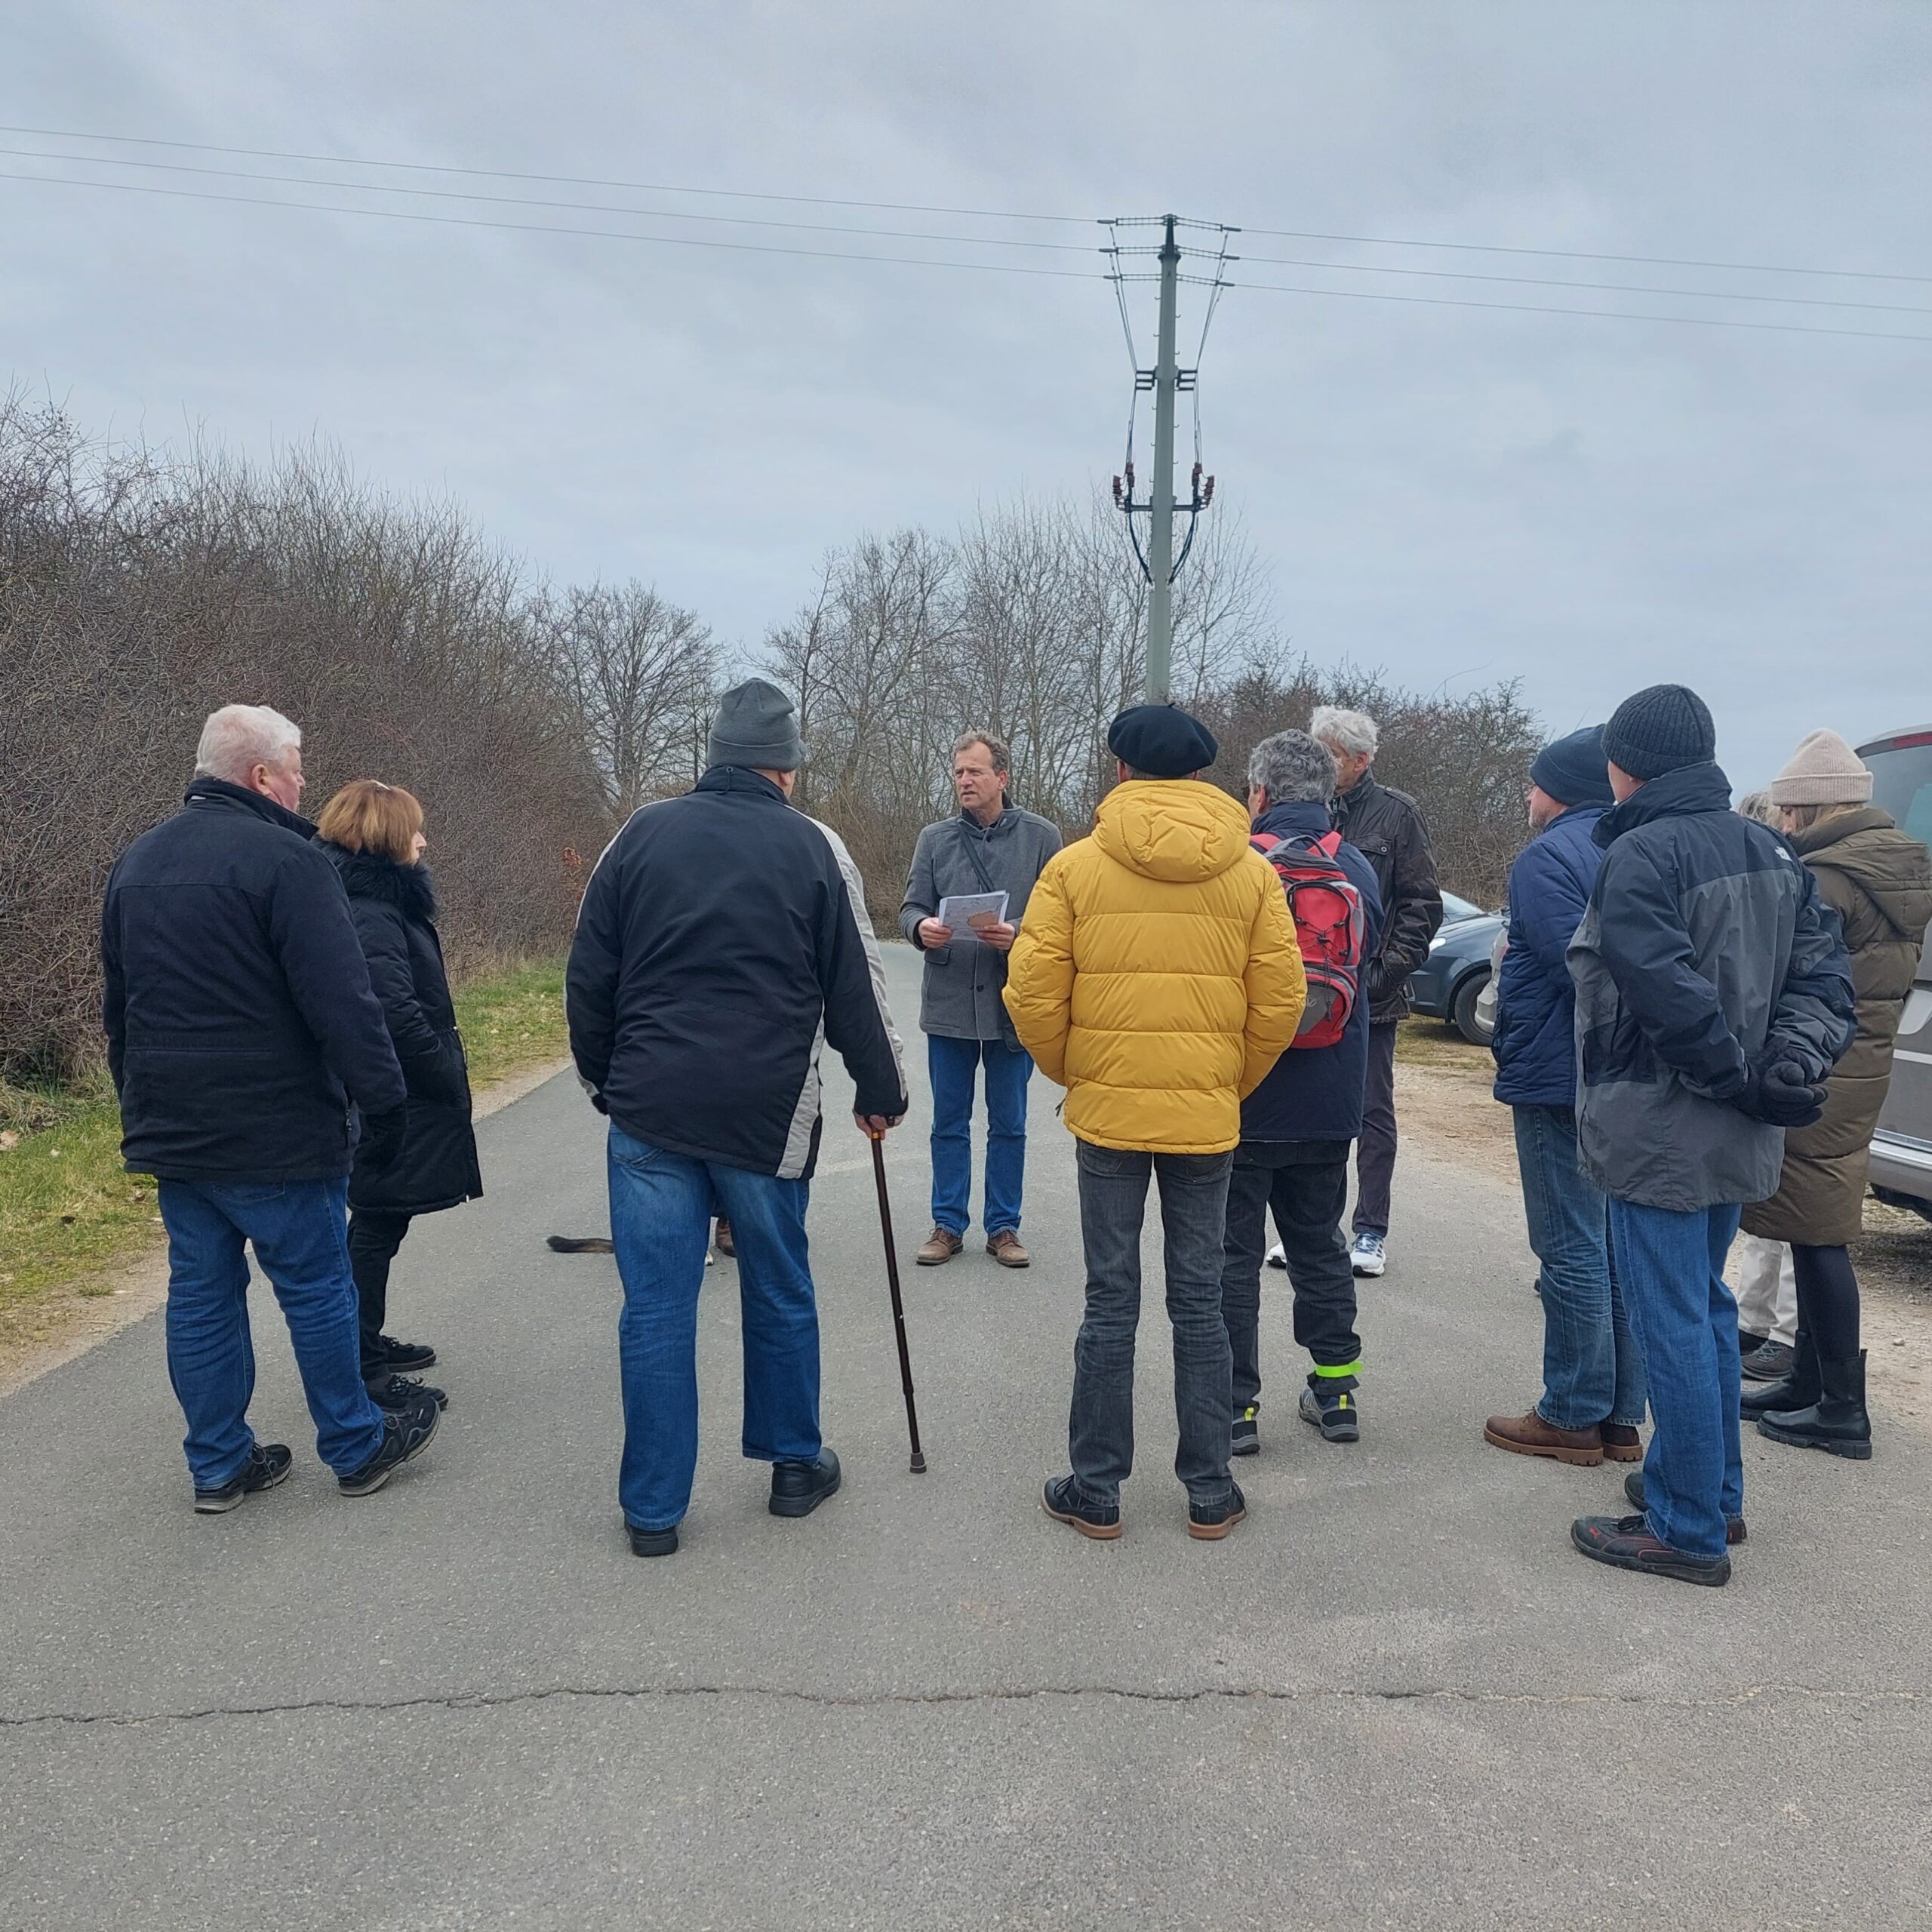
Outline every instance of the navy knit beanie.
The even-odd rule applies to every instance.
[[[1552,798],[1567,806],[1601,805],[1607,808],[1615,802],[1607,778],[1604,726],[1598,725],[1574,732],[1544,746],[1532,764],[1530,773],[1531,781]]]
[[[1697,694],[1681,685],[1660,684],[1638,692],[1620,704],[1604,730],[1604,749],[1609,761],[1634,778],[1648,782],[1678,769],[1713,761],[1715,752],[1715,724],[1709,709]]]

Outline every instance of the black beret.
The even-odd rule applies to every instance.
[[[1110,726],[1106,743],[1118,758],[1137,772],[1158,779],[1184,778],[1212,764],[1218,755],[1219,746],[1213,734],[1195,718],[1172,704],[1149,704],[1133,706],[1119,713]]]

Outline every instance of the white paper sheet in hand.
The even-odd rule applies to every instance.
[[[951,929],[953,943],[980,944],[978,928],[1005,922],[1009,895],[1005,891],[994,893],[943,897],[937,914],[940,922]]]

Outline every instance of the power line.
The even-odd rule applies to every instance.
[[[1523,313],[1565,315],[1702,327],[1932,343],[1932,334],[1838,328],[1814,325],[1747,321],[1734,318],[1657,315],[1622,310],[1610,310],[1402,294],[1378,291],[1346,291],[1243,281],[1228,285],[1238,288],[1315,297]]]
[[[737,215],[695,214],[677,210],[616,206],[605,203],[493,195],[469,190],[438,189],[170,163],[122,159],[67,152],[0,148],[0,156],[73,162],[92,166],[160,171],[209,177],[490,205],[637,217],[682,222],[783,229],[790,230],[1081,254],[1092,252],[1084,245],[954,234],[945,235]]]
[[[895,212],[931,213],[984,218],[1091,226],[1091,217],[950,206],[838,198],[531,173],[221,146],[211,144],[0,125],[0,133],[38,138],[74,139],[226,155],[245,158],[297,161],[567,186],[603,187],[635,192],[663,192]]]
[[[0,180],[305,212],[331,213],[374,220],[722,251],[983,272],[1056,278],[1108,279],[1104,272],[1019,263],[962,261],[935,257],[646,234],[589,227],[353,206],[122,182],[109,182],[0,170]],[[1932,334],[1835,328],[1810,325],[1654,314],[1528,303],[1504,303],[1251,282],[1228,282],[1223,285],[1310,296],[1724,328],[1924,343],[1932,342]],[[965,239],[933,236],[934,241]]]
[[[935,257],[872,254],[678,236],[657,235],[547,223],[528,223],[281,199],[137,183],[98,181],[0,170],[0,179],[308,212],[328,212],[377,220],[622,241],[636,243],[834,260],[894,263],[1063,278],[1104,279],[1102,272],[1012,263],[952,261]]]
[[[1505,285],[1665,296],[1679,298],[1827,307],[1892,313],[1932,315],[1932,309],[1920,306],[1762,293],[1663,288],[1654,286],[1374,265],[1331,263],[1305,259],[1244,255],[1242,261],[1342,273],[1474,281]]]
[[[884,211],[955,215],[982,219],[1090,226],[1088,217],[1037,211],[872,201],[758,192],[361,158],[0,124],[0,134],[270,159],[505,180]],[[1932,275],[1694,258],[1680,258],[1261,227],[1243,224],[1243,232],[1270,238],[1324,242],[1364,246],[1436,250],[1645,266],[1932,285]]]
[[[1361,245],[1435,249],[1639,265],[1749,272],[1932,284],[1932,275],[1647,256],[1370,236],[1245,226],[1242,232],[1273,238],[1321,241]]]

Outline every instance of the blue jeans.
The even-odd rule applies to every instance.
[[[246,1419],[256,1375],[246,1297],[250,1277],[243,1242],[251,1241],[287,1321],[321,1460],[339,1475],[354,1472],[374,1454],[382,1440],[382,1420],[361,1377],[357,1293],[350,1269],[346,1238],[346,1180],[256,1185],[160,1180],[158,1200],[169,1239],[170,1282],[165,1320],[169,1377],[187,1421],[186,1454],[196,1486],[219,1488],[237,1476],[248,1463],[256,1440]]]
[[[1021,1215],[1026,1140],[1027,1091],[1033,1063],[1029,1054],[996,1040],[983,1041],[928,1035],[928,1063],[934,1108],[931,1133],[932,1211],[934,1223],[962,1235],[969,1225],[971,1174],[971,1128],[977,1069],[983,1063],[988,1128],[985,1163],[983,1225],[988,1236],[1019,1229]]]
[[[1649,1527],[1664,1543],[1688,1555],[1713,1558],[1725,1553],[1727,1517],[1743,1513],[1743,1481],[1740,1435],[1740,1376],[1736,1303],[1722,1277],[1725,1258],[1740,1223],[1739,1207],[1724,1204],[1686,1214],[1613,1199],[1609,1202],[1612,1236],[1629,1315],[1644,1359],[1655,1428],[1644,1465]]]
[[[1232,1352],[1221,1301],[1222,1244],[1232,1152],[1195,1156],[1116,1150],[1078,1142],[1077,1162],[1086,1273],[1086,1312],[1075,1346],[1075,1378],[1069,1423],[1069,1455],[1077,1487],[1085,1498],[1103,1506],[1117,1503],[1120,1484],[1131,1472],[1134,1446],[1134,1367],[1141,1293],[1141,1234],[1150,1179],[1158,1182],[1163,1227],[1167,1308],[1173,1331],[1174,1380],[1180,1435],[1174,1469],[1193,1500],[1213,1506],[1229,1496],[1232,1438]]]
[[[1537,1412],[1555,1428],[1582,1431],[1607,1421],[1635,1427],[1643,1421],[1647,1395],[1641,1359],[1627,1318],[1610,1241],[1607,1198],[1580,1169],[1574,1110],[1567,1107],[1518,1104],[1512,1109],[1530,1244],[1541,1263],[1538,1287],[1545,1320],[1544,1391]]]
[[[710,1220],[720,1215],[731,1224],[740,1281],[744,1369],[743,1451],[746,1457],[771,1462],[814,1460],[820,1451],[819,1328],[804,1223],[810,1185],[672,1154],[630,1137],[613,1124],[608,1143],[611,1235],[626,1299],[618,1328],[626,1432],[618,1490],[626,1519],[635,1528],[659,1531],[680,1523],[688,1508],[697,1455],[697,1324]]]

